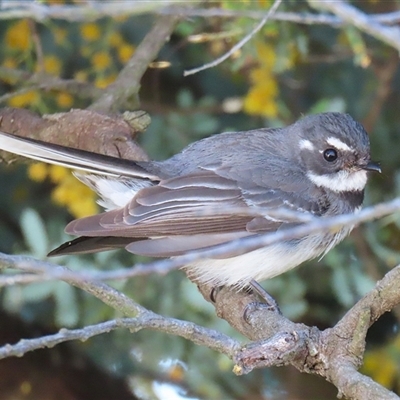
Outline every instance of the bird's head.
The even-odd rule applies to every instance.
[[[312,183],[320,187],[337,192],[356,192],[364,190],[367,180],[367,171],[382,171],[377,163],[372,162],[370,158],[370,145],[368,136],[363,126],[347,114],[335,113],[324,113],[306,117],[294,124],[291,128],[298,146],[297,150],[305,173]]]

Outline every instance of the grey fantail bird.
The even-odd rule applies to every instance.
[[[52,251],[50,255],[88,253],[123,247],[136,254],[158,257],[174,257],[193,250],[201,250],[236,239],[284,229],[295,224],[292,218],[273,213],[278,209],[295,211],[302,214],[322,218],[342,214],[356,212],[362,204],[368,171],[380,171],[380,166],[370,161],[370,148],[368,135],[362,126],[348,115],[339,113],[324,113],[306,117],[287,127],[220,134],[195,142],[176,155],[165,161],[134,162],[19,137],[4,133],[0,134],[0,149],[34,159],[83,171],[76,174],[77,178],[97,192],[101,199],[98,203],[107,210],[100,214],[72,221],[66,228],[67,233],[80,236]],[[185,267],[190,275],[201,281],[219,285],[246,286],[250,281],[270,278],[295,267],[305,261],[326,253],[349,233],[353,227],[344,227],[338,232],[316,233],[300,238],[281,242],[243,254],[196,261]]]

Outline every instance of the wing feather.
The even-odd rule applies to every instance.
[[[87,236],[116,236],[138,238],[149,237],[195,235],[208,235],[213,236],[212,243],[217,235],[236,232],[236,236],[240,233],[247,233],[273,230],[278,229],[284,221],[273,219],[267,219],[261,214],[257,217],[248,214],[248,205],[245,200],[242,192],[234,181],[222,178],[210,171],[201,171],[192,179],[185,175],[181,180],[177,177],[160,182],[158,186],[147,187],[139,191],[129,204],[123,208],[74,221],[67,226],[66,232],[71,234]],[[283,204],[281,199],[274,207]],[[135,248],[141,245],[135,244]]]
[[[126,246],[126,249],[132,253],[142,255],[154,257],[170,257],[177,256],[189,251],[210,249],[210,247],[249,235],[247,232],[234,232],[232,233],[219,234],[217,235],[201,234],[190,236],[178,236],[158,238],[154,239],[140,240],[133,242]]]

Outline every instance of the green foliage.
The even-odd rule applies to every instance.
[[[27,208],[23,211],[21,217],[20,221],[22,233],[24,237],[25,242],[27,245],[30,253],[35,257],[40,259],[46,256],[49,247],[48,243],[48,239],[43,221],[35,210]]]

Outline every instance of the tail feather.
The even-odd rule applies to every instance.
[[[49,257],[56,256],[78,254],[86,254],[117,249],[125,247],[138,239],[134,238],[120,237],[89,237],[83,236],[64,243],[57,248],[51,251],[48,255]]]
[[[6,133],[0,131],[0,149],[11,153],[47,163],[59,165],[73,169],[80,170],[96,174],[111,176],[123,176],[154,180],[159,180],[159,177],[150,173],[133,161],[118,158],[53,144],[29,138],[21,137]]]

